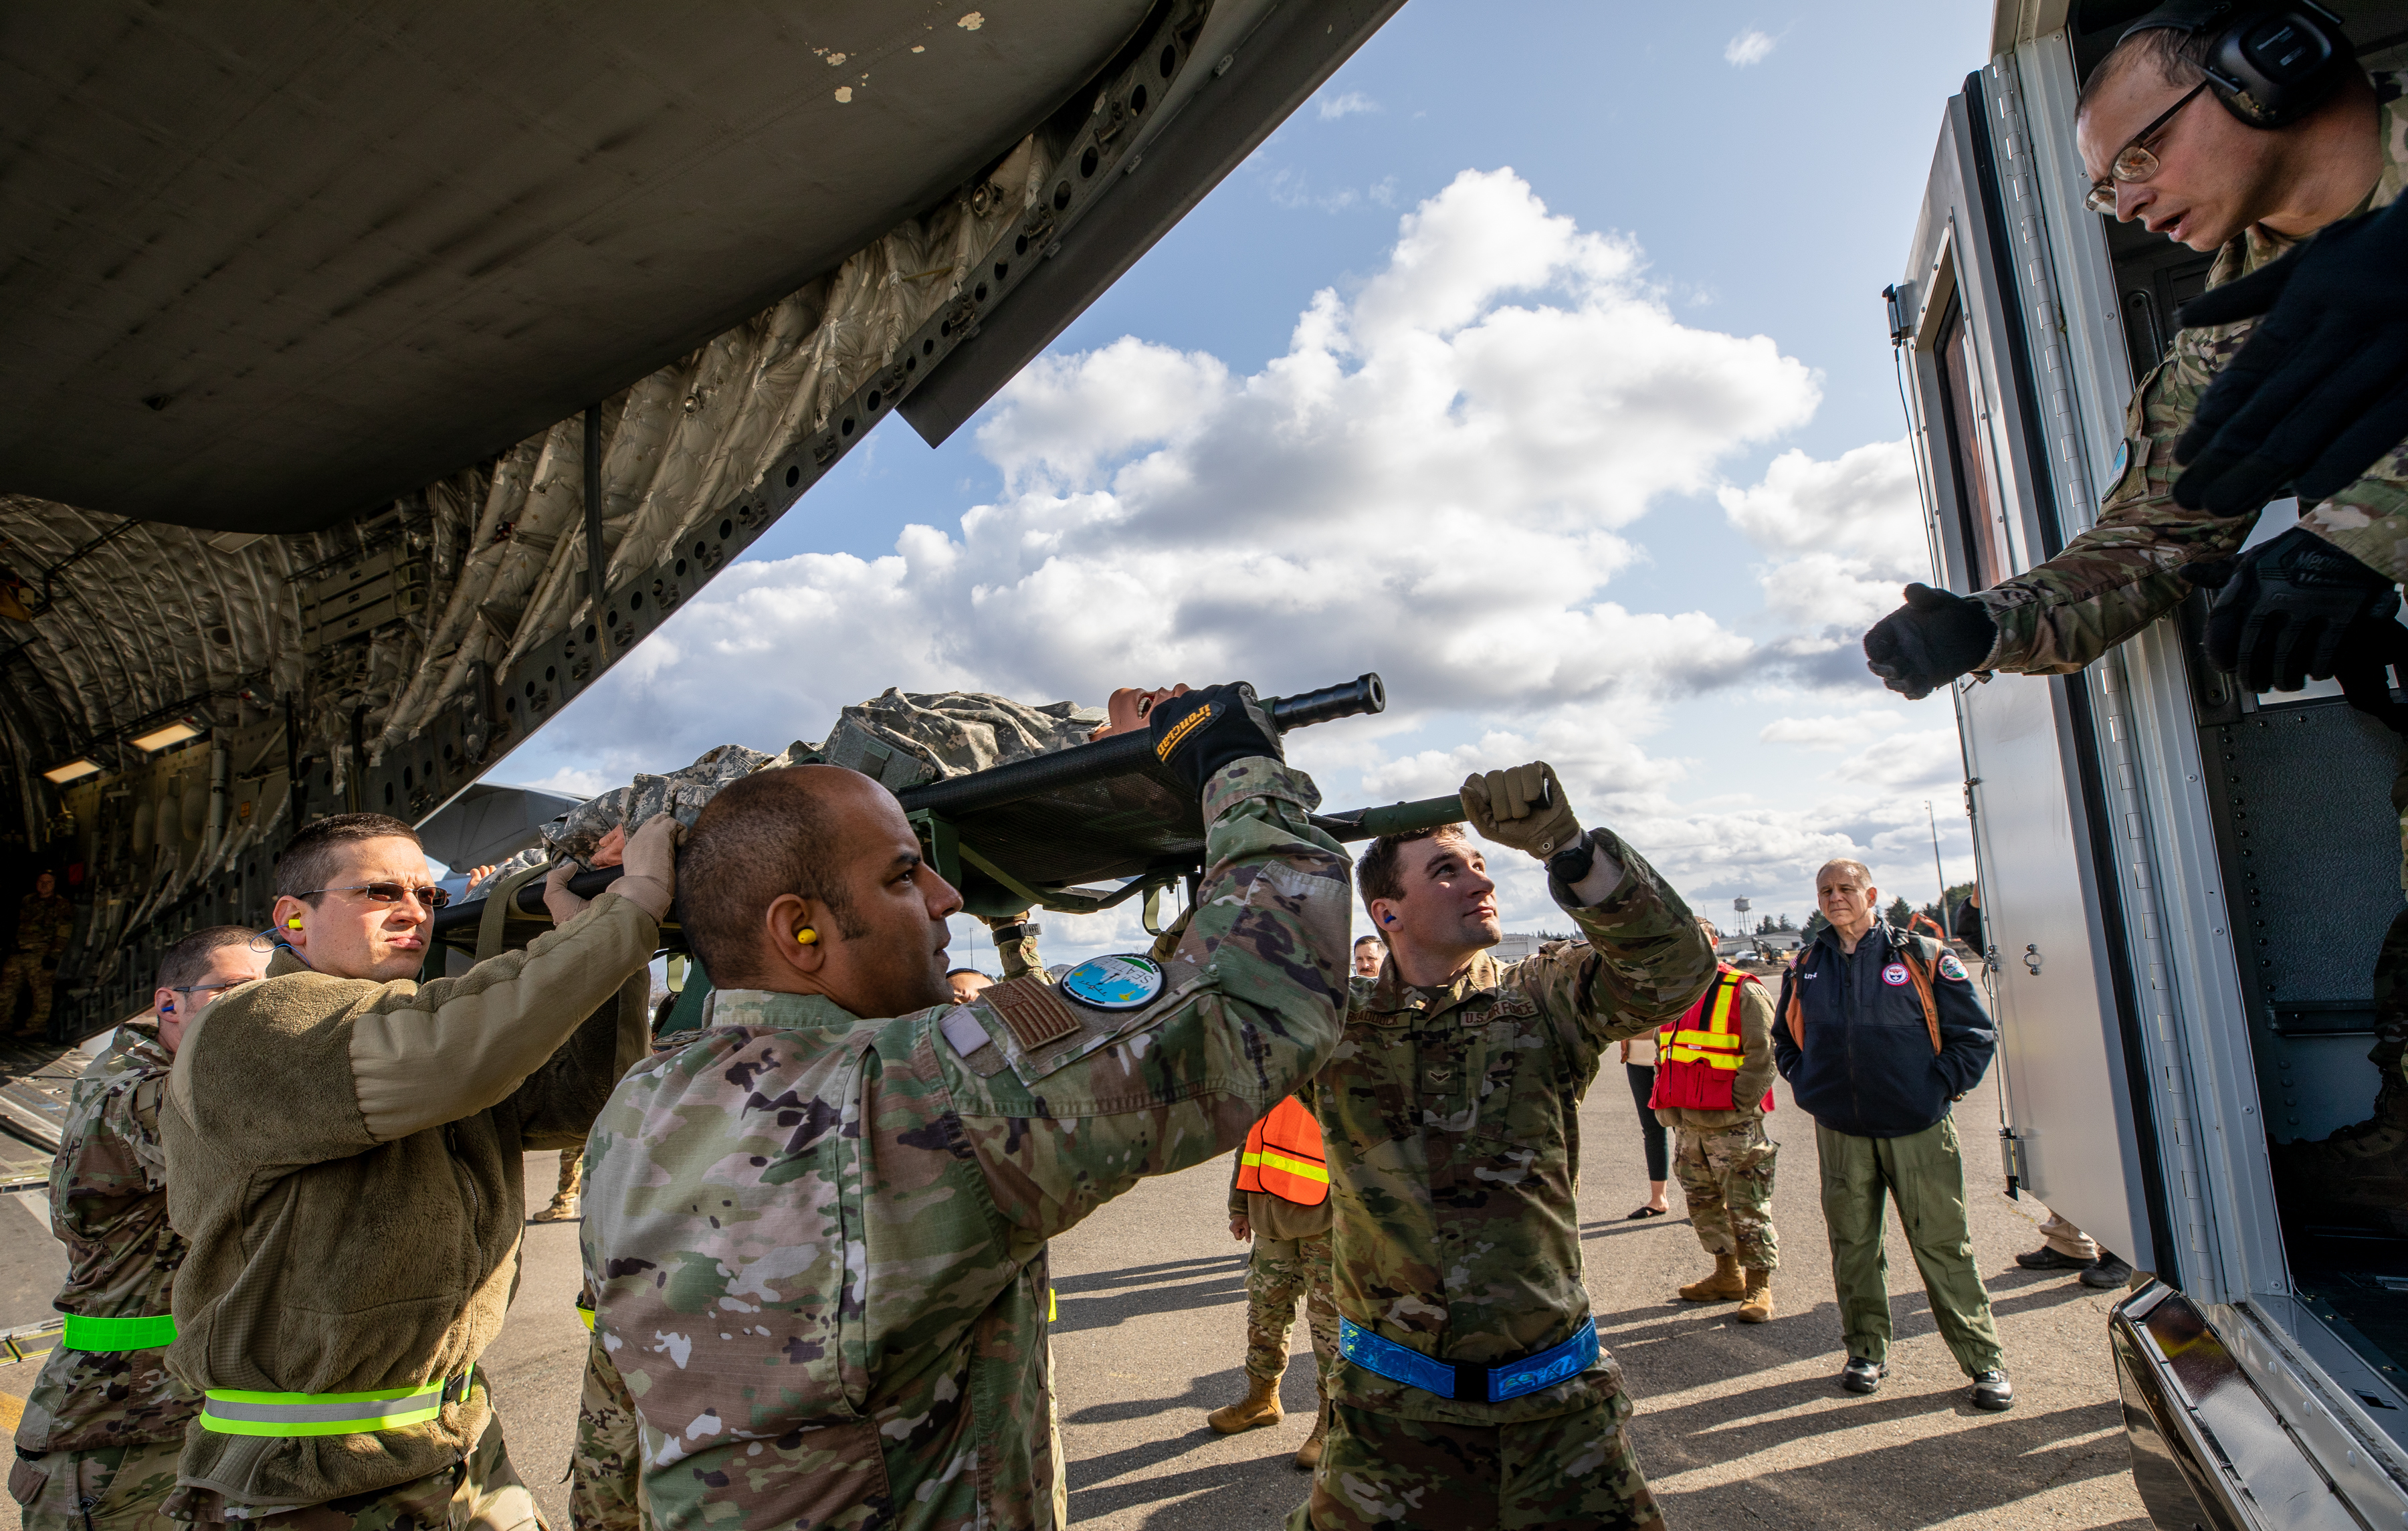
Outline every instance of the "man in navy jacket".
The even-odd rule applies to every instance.
[[[1970,1401],[1984,1410],[2008,1409],[2013,1396],[1985,1289],[1972,1262],[1963,1162],[1950,1105],[1979,1083],[1995,1052],[1996,1034],[1957,957],[1939,941],[1894,929],[1876,918],[1881,896],[1863,863],[1835,859],[1817,873],[1817,901],[1829,925],[1809,945],[1784,980],[1774,1035],[1776,1064],[1799,1106],[1816,1120],[1822,1191],[1848,1359],[1840,1381],[1848,1391],[1870,1395],[1884,1378],[1890,1331],[1884,1238],[1885,1198],[1895,1197],[1940,1333],[1973,1385]]]

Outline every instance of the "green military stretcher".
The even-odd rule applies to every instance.
[[[1158,935],[1163,891],[1184,882],[1191,893],[1202,875],[1205,833],[1200,806],[1154,758],[1149,733],[1136,732],[902,789],[896,794],[918,834],[929,864],[962,894],[966,913],[995,919],[1038,908],[1062,913],[1095,913],[1142,897],[1146,929]],[[437,950],[474,956],[482,945],[523,946],[550,923],[538,872],[502,884],[495,891],[508,902],[495,910],[487,897],[449,906],[435,916]],[[1313,816],[1315,824],[1343,843],[1458,821],[1460,800],[1451,795]],[[1385,688],[1377,673],[1352,681],[1262,704],[1282,732],[1385,709]],[[689,978],[663,1031],[694,1024],[709,982]],[[621,875],[611,867],[582,873],[568,883],[571,892],[591,898]],[[686,943],[672,919],[662,930],[665,950],[682,957]]]

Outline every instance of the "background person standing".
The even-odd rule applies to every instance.
[[[1987,1411],[2011,1408],[2013,1395],[1985,1289],[1972,1263],[1964,1168],[1950,1104],[1980,1081],[1995,1051],[1996,1036],[1960,962],[1944,946],[1888,926],[1878,919],[1879,894],[1864,864],[1844,858],[1827,864],[1817,875],[1817,903],[1828,923],[1784,979],[1774,1043],[1779,1070],[1815,1122],[1823,1200],[1848,1358],[1840,1380],[1847,1391],[1870,1394],[1881,1385],[1891,1332],[1884,1244],[1885,1202],[1895,1198],[1939,1331],[1972,1384],[1971,1402]]]
[[[71,902],[58,893],[55,876],[46,869],[36,875],[34,890],[21,901],[12,951],[0,966],[0,1034],[6,1034],[21,990],[31,992],[32,1012],[17,1037],[35,1040],[47,1036],[56,969],[73,931],[74,912]]]
[[[1247,1274],[1248,1309],[1245,1398],[1209,1414],[1208,1424],[1219,1434],[1232,1434],[1276,1423],[1284,1416],[1277,1394],[1289,1359],[1288,1342],[1297,1302],[1303,1300],[1316,1375],[1317,1407],[1314,1429],[1295,1455],[1296,1466],[1310,1468],[1320,1462],[1327,1429],[1329,1372],[1337,1358],[1340,1319],[1331,1288],[1331,1210],[1328,1176],[1319,1127],[1311,1111],[1290,1095],[1253,1127],[1236,1160],[1229,1199],[1231,1235],[1240,1241],[1252,1240]]]
[[[173,1531],[162,1507],[174,1488],[185,1431],[201,1400],[168,1376],[165,1350],[173,1338],[172,1289],[187,1246],[168,1223],[166,1185],[158,1121],[159,1098],[188,1024],[220,994],[259,979],[268,960],[244,926],[214,926],[198,931],[173,945],[161,962],[151,1011],[122,1023],[74,1086],[49,1181],[52,1228],[68,1252],[68,1276],[54,1303],[67,1316],[65,1332],[38,1374],[15,1433],[16,1459],[7,1482],[27,1531]]]
[[[1764,1132],[1763,1118],[1770,1109],[1775,1063],[1771,1037],[1773,1007],[1760,981],[1723,962],[1713,983],[1686,1015],[1659,1031],[1652,1114],[1676,1132],[1675,1165],[1693,1227],[1716,1266],[1707,1278],[1678,1289],[1687,1301],[1738,1300],[1740,1323],[1766,1323],[1773,1313],[1769,1280],[1778,1266],[1778,1239],[1770,1213],[1778,1144]],[[1713,927],[1700,919],[1711,942]]]
[[[1626,1221],[1642,1220],[1669,1214],[1670,1148],[1666,1127],[1650,1105],[1657,1075],[1658,1047],[1656,1035],[1623,1039],[1618,1045],[1627,1082],[1636,1105],[1649,1184],[1648,1199],[1627,1215]]]

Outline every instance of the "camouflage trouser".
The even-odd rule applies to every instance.
[[[577,1196],[580,1190],[583,1154],[580,1152],[563,1152],[560,1157],[560,1167],[554,1199]]]
[[[52,1452],[37,1457],[18,1459],[9,1476],[9,1492],[21,1504],[23,1531],[180,1531],[163,1512],[164,1501],[175,1488],[181,1439],[79,1452]]]
[[[1627,1438],[1631,1403],[1620,1395],[1578,1412],[1503,1426],[1473,1426],[1409,1420],[1336,1403],[1325,1453],[1309,1498],[1287,1517],[1286,1531],[1386,1531],[1400,1526],[1462,1531],[1638,1531],[1664,1524]]]
[[[1778,1267],[1778,1240],[1771,1215],[1775,1160],[1780,1146],[1766,1135],[1761,1119],[1714,1131],[1678,1129],[1672,1168],[1684,1195],[1694,1230],[1709,1254],[1734,1254],[1742,1267],[1770,1271]]]
[[[22,1034],[37,1035],[47,1032],[52,1001],[55,972],[42,968],[43,957],[38,953],[22,952],[9,955],[0,966],[0,1036],[7,1035],[21,989],[31,989],[32,1009]]]
[[[638,1531],[641,1524],[639,1424],[632,1398],[597,1337],[589,1346],[569,1470],[569,1511],[574,1531]],[[573,1156],[564,1155],[564,1162],[575,1163]]]
[[[230,1524],[250,1531],[549,1531],[530,1493],[508,1459],[499,1417],[495,1416],[467,1458],[452,1468],[380,1491],[313,1506],[265,1512],[225,1503],[212,1492],[187,1490],[179,1492],[179,1518],[187,1515],[197,1531]]]
[[[1246,1370],[1254,1377],[1275,1381],[1284,1374],[1289,1357],[1288,1342],[1297,1299],[1304,1298],[1308,1329],[1315,1362],[1317,1385],[1326,1390],[1328,1369],[1337,1352],[1340,1319],[1332,1289],[1332,1247],[1326,1235],[1312,1239],[1254,1238],[1247,1270],[1248,1309]]]

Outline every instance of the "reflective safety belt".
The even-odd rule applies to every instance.
[[[70,1314],[66,1316],[61,1348],[90,1352],[127,1352],[157,1348],[172,1344],[177,1337],[173,1316],[94,1317]]]
[[[590,1332],[595,1330],[596,1320],[595,1309],[581,1295],[576,1300],[575,1307],[582,1325]]]
[[[208,1389],[198,1420],[205,1428],[221,1434],[287,1438],[359,1434],[397,1429],[437,1419],[444,1403],[466,1397],[473,1367],[449,1381],[433,1382],[418,1388],[322,1395]]]
[[[1428,1356],[1367,1330],[1341,1315],[1340,1352],[1346,1360],[1383,1377],[1452,1400],[1498,1403],[1538,1392],[1579,1377],[1598,1360],[1600,1348],[1592,1318],[1586,1318],[1568,1339],[1525,1356],[1494,1366],[1450,1362]]]

